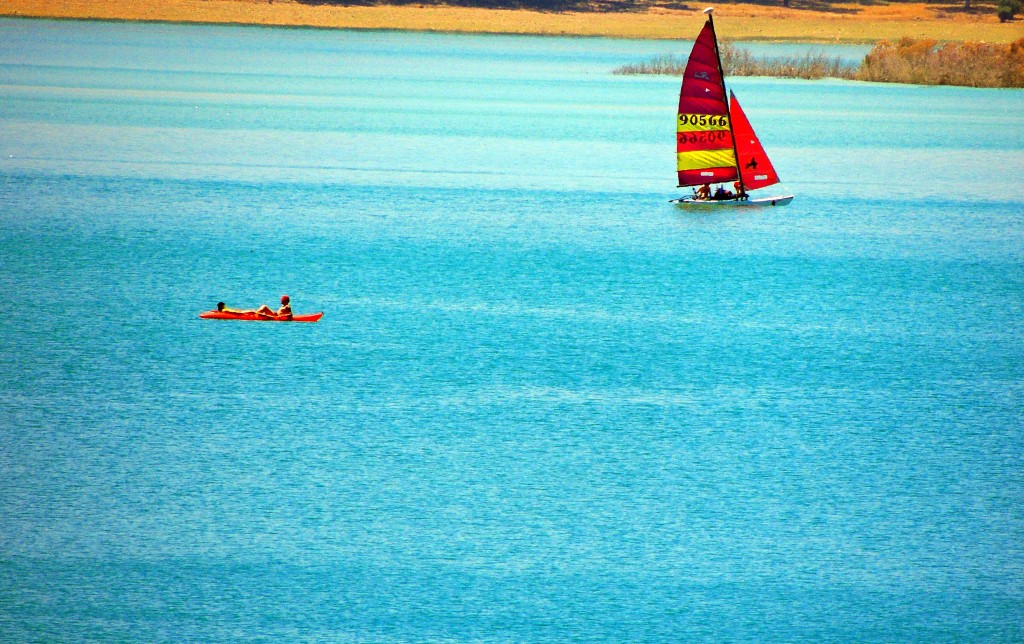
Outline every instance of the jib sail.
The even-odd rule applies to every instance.
[[[743,184],[746,189],[756,189],[779,183],[779,178],[737,100],[734,94],[730,93],[730,111],[736,150]]]

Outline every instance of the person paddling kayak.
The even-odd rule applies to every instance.
[[[288,320],[292,319],[292,310],[290,304],[290,297],[287,295],[281,295],[281,302],[282,306],[276,311],[272,310],[265,304],[256,309],[255,314],[259,317],[278,319]]]

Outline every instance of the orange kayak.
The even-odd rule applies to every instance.
[[[291,319],[279,319],[260,316],[253,314],[245,314],[227,313],[216,310],[212,310],[199,314],[199,318],[206,319],[237,320],[246,321],[285,322],[316,322],[322,318],[324,313],[320,312],[309,314],[293,315]]]

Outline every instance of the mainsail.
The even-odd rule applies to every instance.
[[[680,187],[734,181],[738,179],[743,190],[760,188],[778,183],[779,179],[734,95],[730,91],[727,101],[723,74],[713,20],[708,9],[708,19],[695,42],[684,72],[680,96],[677,120],[677,160],[678,182]]]
[[[738,178],[736,158],[722,72],[713,25],[710,16],[695,42],[686,66],[680,94],[677,122],[677,164],[679,187],[732,181]]]

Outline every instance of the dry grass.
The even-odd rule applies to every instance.
[[[884,41],[876,45],[858,66],[844,64],[840,59],[812,53],[802,56],[777,59],[762,59],[754,57],[749,51],[720,43],[720,54],[725,76],[763,76],[806,79],[835,78],[926,85],[948,85],[997,88],[1024,88],[1024,38],[1008,45],[977,43],[939,43],[933,40],[917,40],[906,38],[894,43]],[[618,74],[653,74],[679,76],[684,75],[687,59],[674,56],[658,56],[642,63],[622,66],[612,72]]]
[[[301,3],[294,0],[142,0],[0,0],[0,15],[65,18],[249,24],[335,28],[422,30],[456,32],[600,36],[659,39],[691,39],[701,23],[700,9],[705,5],[686,6],[675,0],[650,0],[639,4],[642,10],[605,12],[541,12],[522,10],[497,10],[431,5],[383,5],[337,6]],[[1024,37],[1024,22],[998,23],[994,6],[980,5],[977,13],[962,12],[962,3],[864,4],[825,5],[799,0],[793,0],[794,8],[748,4],[719,4],[716,11],[718,31],[723,40],[765,40],[869,43],[906,37],[944,41],[982,41],[992,43],[1009,43]]]
[[[926,85],[953,85],[975,87],[1024,87],[1024,38],[1009,45],[996,45],[981,43],[950,43],[940,44],[932,40],[903,39],[895,43],[880,42],[865,58],[857,74],[858,79],[872,81],[906,83]]]
[[[755,57],[747,50],[721,42],[719,47],[722,63],[726,76],[762,76],[811,79],[832,78],[853,79],[857,71],[857,66],[843,63],[839,58],[827,56],[823,53],[809,53],[799,56],[765,59]],[[625,75],[638,74],[652,74],[682,76],[687,62],[687,58],[668,55],[661,55],[639,64],[623,65],[612,73]]]

